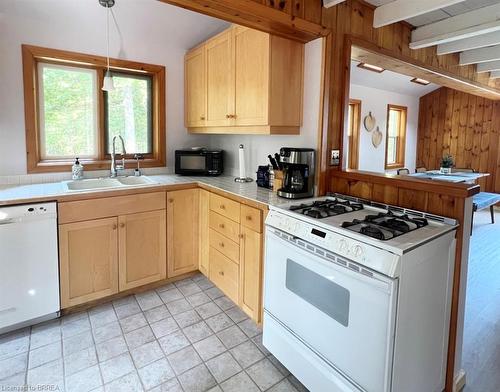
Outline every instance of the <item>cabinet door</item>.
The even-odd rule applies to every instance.
[[[260,323],[261,313],[262,271],[262,247],[263,245],[262,234],[249,229],[248,227],[241,226],[240,245],[240,307],[254,320]]]
[[[205,47],[201,45],[201,47],[189,52],[185,58],[185,119],[186,127],[197,127],[205,125],[206,109],[206,73],[205,64]]]
[[[200,235],[199,240],[199,268],[202,273],[207,276],[209,275],[209,214],[210,196],[210,192],[201,188],[199,191],[199,231]]]
[[[199,189],[189,189],[167,192],[167,243],[168,255],[167,259],[168,273],[169,278],[185,273],[198,270],[199,262]],[[208,236],[208,231],[201,234]]]
[[[235,119],[234,124],[238,126],[251,125],[268,125],[269,89],[269,68],[270,42],[269,34],[243,27],[238,27],[233,30],[234,38],[235,64]]]
[[[234,82],[232,46],[231,32],[230,30],[209,41],[206,45],[206,67],[207,89],[207,105],[206,126],[218,126],[231,125],[234,112]]]
[[[155,211],[118,216],[119,230],[119,285],[120,291],[136,287],[166,278],[166,213],[164,209]]]
[[[107,218],[59,225],[60,272],[61,292],[61,299],[62,309],[108,296],[118,292],[118,247],[117,218]]]

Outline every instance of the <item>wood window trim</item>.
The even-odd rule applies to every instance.
[[[27,173],[34,173],[58,172],[71,170],[73,160],[41,160],[39,136],[38,83],[37,66],[39,62],[78,66],[79,67],[97,69],[97,86],[102,86],[107,59],[105,57],[34,46],[22,44],[22,52],[24,91],[25,120],[27,163]],[[166,71],[164,66],[110,58],[110,66],[111,70],[148,75],[152,76],[153,153],[146,155],[140,167],[163,167],[166,163],[166,113],[165,102],[166,80]],[[110,165],[109,157],[105,153],[105,137],[104,94],[99,87],[97,100],[98,112],[98,147],[99,155],[97,159],[81,159],[87,170],[100,170],[109,169]],[[135,168],[135,160],[128,156],[125,162],[127,168]]]
[[[388,104],[387,107],[386,134],[385,159],[385,169],[388,170],[400,169],[405,167],[405,155],[406,143],[407,121],[407,107],[392,104]],[[398,138],[396,157],[397,157],[397,162],[393,163],[387,163],[388,142],[389,138],[389,124],[390,110],[392,109],[397,110],[401,112],[401,116],[400,133],[402,130],[402,137],[401,134]]]
[[[361,109],[362,101],[357,99],[349,99],[349,106],[353,105],[352,122],[353,131],[351,137],[348,136],[349,144],[348,161],[348,169],[358,169],[359,165],[359,143],[361,124]]]

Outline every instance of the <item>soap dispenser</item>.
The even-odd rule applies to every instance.
[[[77,157],[72,167],[72,179],[75,180],[79,180],[83,178],[84,170],[84,169],[83,165],[79,162],[79,158]]]

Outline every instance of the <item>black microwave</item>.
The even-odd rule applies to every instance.
[[[203,148],[192,148],[194,149],[175,150],[175,173],[182,175],[200,175],[217,176],[223,173],[223,150],[210,150]]]

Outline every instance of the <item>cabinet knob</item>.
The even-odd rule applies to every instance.
[[[224,229],[225,225],[221,223],[220,225],[219,223],[219,228]]]
[[[224,243],[222,242],[220,242],[219,245],[222,249],[224,247]]]
[[[223,271],[219,271],[219,275],[224,276],[224,272]]]
[[[115,224],[113,224],[112,227],[113,230],[116,230],[117,229],[117,225]]]
[[[233,118],[236,118],[237,116],[238,115],[234,114],[230,116]]]
[[[252,219],[252,217],[247,215],[246,218],[247,221],[251,221]]]
[[[171,198],[169,199],[168,200],[169,203],[173,203],[175,201]]]
[[[220,209],[225,210],[225,205],[221,204],[220,207]]]
[[[205,120],[205,116],[200,116],[200,120]]]
[[[228,114],[226,116],[227,119],[231,118],[231,116],[232,115]]]
[[[244,238],[244,235],[243,234],[239,234],[239,238],[242,239]]]
[[[120,228],[124,228],[125,227],[125,223],[120,223]]]

